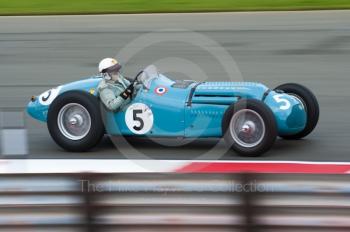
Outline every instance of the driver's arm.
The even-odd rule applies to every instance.
[[[101,82],[97,88],[99,93],[100,97],[101,100],[108,110],[112,111],[116,111],[119,109],[126,99],[124,99],[119,95],[123,92],[122,90],[118,91],[115,92],[111,89],[103,82]]]
[[[119,97],[120,92],[119,94],[118,92],[116,97],[115,94],[111,89],[107,88],[103,88],[100,92],[100,98],[101,100],[108,109],[109,110],[114,111],[118,110],[125,100],[120,95]]]

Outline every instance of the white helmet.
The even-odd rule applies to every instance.
[[[114,75],[118,73],[121,67],[121,66],[116,59],[110,58],[105,58],[101,60],[98,67],[99,71],[103,76],[105,78],[109,80],[113,77],[111,76]]]

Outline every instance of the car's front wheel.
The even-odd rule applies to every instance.
[[[269,150],[276,140],[277,134],[277,127],[273,113],[263,102],[252,99],[243,99],[232,105],[225,112],[222,123],[222,129],[225,141],[233,150],[244,156],[258,156]]]
[[[101,116],[100,109],[97,98],[88,93],[77,91],[69,91],[57,97],[50,106],[48,113],[48,118],[47,123],[49,132],[51,136],[57,144],[66,150],[76,152],[86,151],[96,146],[104,134],[104,128]]]

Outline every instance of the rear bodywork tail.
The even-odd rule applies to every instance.
[[[290,95],[269,90],[269,88],[262,84],[251,82],[206,82],[199,84],[193,88],[188,100],[185,112],[185,117],[186,127],[185,135],[191,137],[201,135],[201,137],[217,137],[222,136],[221,125],[221,121],[224,113],[229,106],[241,99],[255,99],[263,101],[272,111],[276,120],[279,135],[294,134],[304,129],[306,122],[306,113],[301,101]]]

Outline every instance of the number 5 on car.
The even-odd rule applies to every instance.
[[[153,121],[154,119],[152,110],[146,105],[142,103],[134,103],[127,108],[125,115],[125,122],[130,131],[131,131],[135,134],[144,134],[148,133],[151,129],[153,125]]]
[[[273,97],[277,103],[283,103],[279,108],[282,110],[286,110],[290,108],[291,107],[291,103],[286,99],[282,97],[284,96],[281,94],[277,94],[279,95],[274,95]]]

